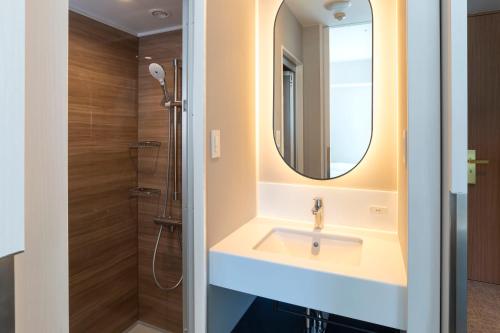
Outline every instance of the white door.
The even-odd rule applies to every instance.
[[[462,333],[467,331],[467,0],[444,0],[442,4],[442,82],[443,120],[442,165],[442,298],[441,304],[442,322],[441,332],[446,333],[451,332]]]

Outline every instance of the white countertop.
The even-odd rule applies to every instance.
[[[277,228],[304,231],[311,231],[313,227],[312,222],[307,223],[258,217],[247,223],[211,248],[209,252],[209,282],[213,285],[267,298],[302,306],[399,329],[406,330],[406,274],[399,242],[397,234],[390,232],[373,231],[365,229],[326,225],[320,233],[360,238],[363,242],[360,261],[355,265],[306,259],[287,255],[256,250],[255,246],[273,230]]]

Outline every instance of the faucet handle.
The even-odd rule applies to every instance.
[[[320,197],[316,197],[313,199],[315,207],[320,208],[323,206],[323,199]]]
[[[312,213],[315,217],[315,230],[319,230],[323,229],[324,224],[323,217],[323,199],[319,197],[315,197],[317,198],[314,198],[314,205],[312,211]]]

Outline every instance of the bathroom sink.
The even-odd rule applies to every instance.
[[[358,238],[325,233],[322,231],[304,231],[281,228],[274,228],[265,237],[254,246],[254,250],[284,255],[290,257],[324,262],[333,264],[348,265],[359,265],[361,260],[363,240]]]
[[[327,225],[322,229],[313,229],[312,222],[299,222],[295,220],[276,219],[264,217],[255,217],[209,249],[209,283],[215,286],[286,303],[298,305],[386,326],[406,330],[407,283],[406,272],[398,236],[396,233],[341,226]]]

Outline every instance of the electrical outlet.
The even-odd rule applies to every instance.
[[[370,213],[374,215],[387,215],[388,213],[388,208],[384,206],[370,206]]]

